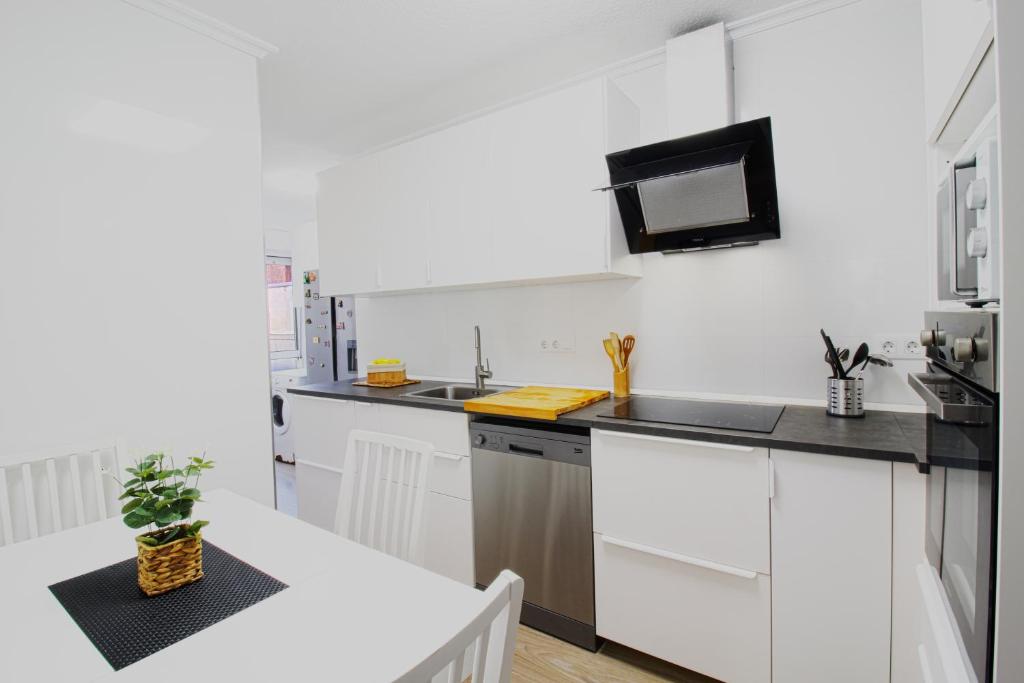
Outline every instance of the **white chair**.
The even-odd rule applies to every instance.
[[[125,449],[119,440],[113,444],[75,448],[54,449],[26,456],[0,457],[0,547],[97,521],[119,514],[119,487],[110,475],[120,473],[119,460]]]
[[[422,565],[421,535],[427,483],[433,460],[433,446],[429,443],[397,436],[361,430],[352,430],[348,438],[334,532],[342,536],[407,561]]]
[[[483,594],[485,604],[479,613],[463,628],[438,650],[397,680],[396,683],[421,683],[441,674],[446,674],[446,683],[461,683],[463,679],[466,650],[474,646],[472,683],[509,683],[524,589],[523,580],[510,570],[503,570]]]

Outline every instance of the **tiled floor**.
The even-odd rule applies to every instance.
[[[291,464],[275,461],[275,475],[276,509],[293,517],[297,517],[297,499],[295,489],[295,466]]]

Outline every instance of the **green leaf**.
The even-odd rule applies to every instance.
[[[134,498],[129,501],[122,508],[120,513],[124,514],[128,513],[137,508],[142,504],[142,500],[138,498]]]
[[[205,520],[197,520],[193,522],[189,528],[189,530],[193,535],[197,532],[202,528],[208,525],[210,523]]]
[[[143,527],[149,524],[151,521],[148,515],[144,515],[136,514],[137,510],[132,512],[124,516],[124,523],[131,528],[136,529]]]
[[[163,509],[156,516],[156,521],[162,525],[170,524],[174,522],[179,521],[182,519],[181,515],[173,509]]]
[[[158,545],[158,540],[151,536],[147,536],[143,535],[138,537],[139,542],[150,546],[154,546]]]
[[[161,539],[161,544],[165,544],[175,539],[183,531],[183,527],[174,527],[165,535]]]
[[[189,499],[193,500],[197,500],[201,495],[201,491],[197,488],[188,488],[180,491],[180,497]]]
[[[173,476],[174,470],[160,470],[156,475],[156,479],[161,481]]]
[[[123,487],[126,488],[130,488],[138,485],[142,482],[138,478],[134,478],[124,482]]]

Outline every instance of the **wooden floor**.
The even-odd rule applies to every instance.
[[[527,627],[519,626],[511,679],[516,683],[717,683],[712,679],[647,656],[614,643],[606,643],[598,653],[592,653]]]

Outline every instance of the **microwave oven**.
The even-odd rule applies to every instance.
[[[980,142],[970,153],[951,164],[937,191],[937,254],[938,300],[943,301],[964,301],[980,305],[1000,299],[998,149],[995,137],[988,137]]]

